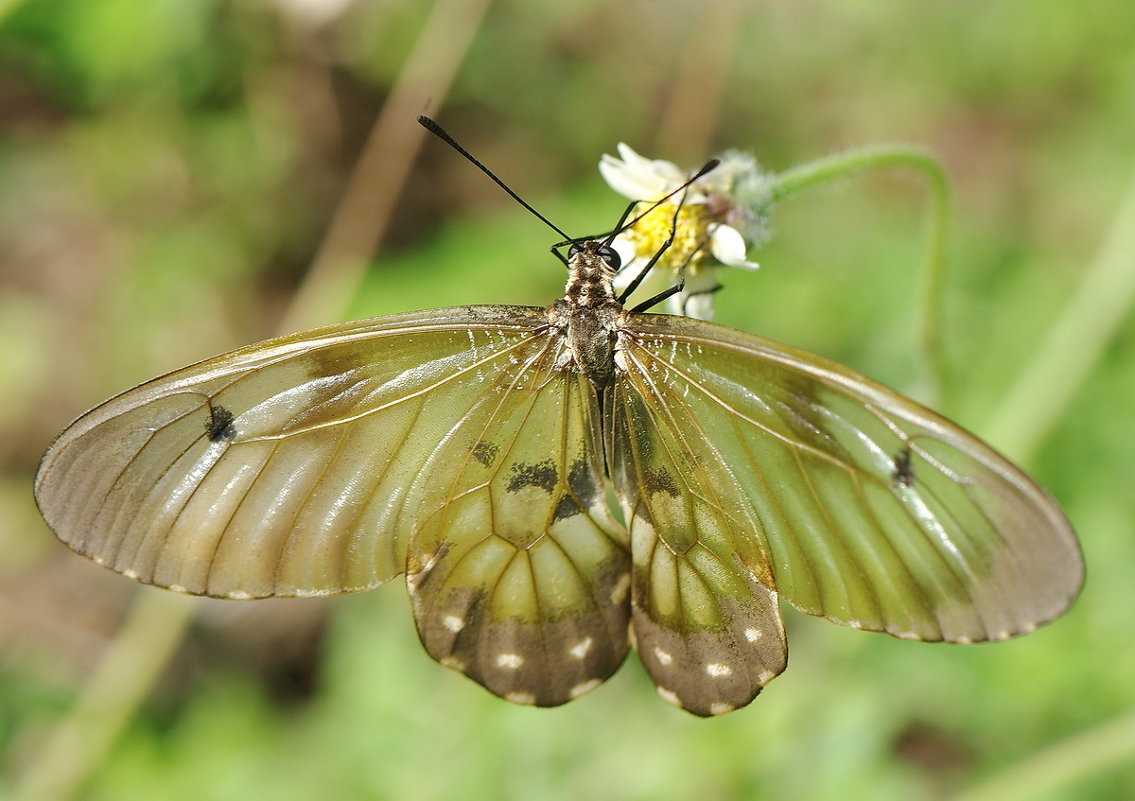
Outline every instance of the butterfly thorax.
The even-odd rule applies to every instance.
[[[615,345],[617,337],[617,324],[623,312],[622,304],[616,299],[613,284],[615,270],[601,253],[602,245],[595,241],[583,241],[574,246],[568,260],[569,273],[564,296],[549,307],[548,312],[554,326],[564,333],[566,348],[556,365],[562,369],[571,369],[585,374],[596,387],[602,389],[611,379],[615,370]]]

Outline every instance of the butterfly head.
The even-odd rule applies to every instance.
[[[612,306],[621,307],[615,296],[613,281],[621,263],[620,257],[610,244],[594,240],[583,240],[572,243],[568,251],[567,262],[569,274],[565,289],[565,298],[571,307],[590,309]]]

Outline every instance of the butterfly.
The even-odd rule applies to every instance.
[[[1021,635],[1063,613],[1082,582],[1082,559],[1073,531],[1054,500],[1024,473],[975,436],[891,389],[822,357],[711,322],[626,309],[611,284],[620,265],[608,239],[571,240],[565,294],[546,307],[471,306],[416,312],[336,325],[251,345],[148,381],[90,410],[70,425],[46,451],[34,485],[40,511],[59,538],[76,551],[138,581],[187,593],[233,599],[326,595],[367,590],[403,574],[421,642],[433,658],[519,705],[557,706],[592,690],[616,672],[633,644],[662,698],[699,716],[717,715],[745,706],[787,666],[787,645],[778,600],[841,624],[923,641],[975,642]]]

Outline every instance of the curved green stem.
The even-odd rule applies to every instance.
[[[771,199],[773,203],[812,186],[872,169],[899,167],[917,170],[925,176],[931,192],[931,205],[928,211],[929,232],[918,292],[917,339],[923,367],[924,399],[932,405],[942,405],[947,386],[947,370],[941,335],[941,311],[946,261],[945,252],[950,209],[950,194],[948,178],[939,160],[929,152],[915,147],[896,145],[884,145],[863,148],[829,156],[793,168],[772,178]]]

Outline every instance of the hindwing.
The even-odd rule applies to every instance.
[[[597,686],[619,667],[627,651],[629,562],[625,533],[608,512],[596,393],[590,382],[578,373],[555,368],[556,350],[548,346],[502,371],[488,386],[488,390],[449,433],[427,462],[419,482],[423,488],[410,548],[407,581],[421,638],[432,657],[469,675],[495,693],[516,702],[546,706],[561,704]]]

